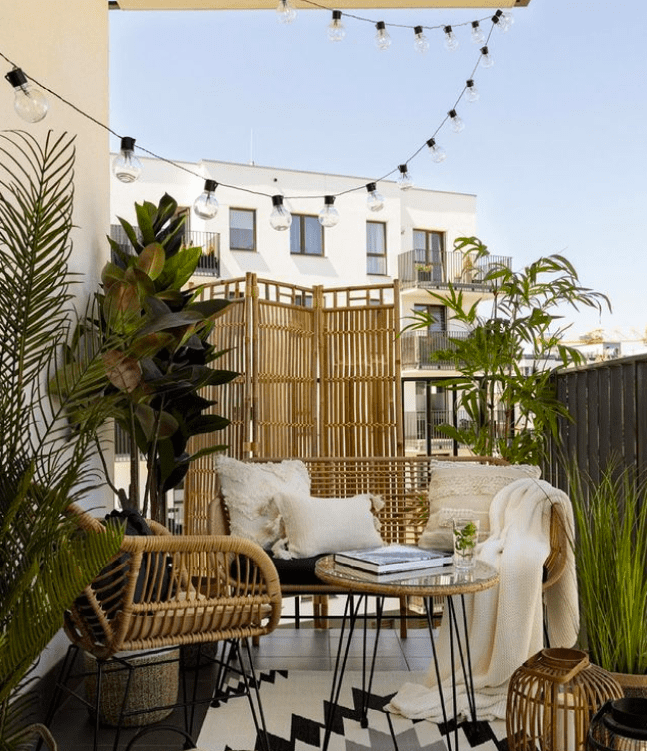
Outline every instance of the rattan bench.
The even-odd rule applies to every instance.
[[[439,458],[424,456],[407,457],[337,458],[303,458],[310,475],[312,496],[325,498],[336,497],[351,497],[357,494],[369,492],[381,496],[385,506],[377,514],[381,524],[381,535],[386,543],[416,544],[426,524],[424,513],[430,476]],[[226,510],[219,492],[218,476],[215,470],[192,469],[185,490],[185,526],[188,534],[227,534],[228,530]],[[328,615],[327,606],[327,595],[344,594],[330,585],[308,577],[304,583],[295,582],[293,577],[287,578],[277,560],[282,594],[297,597],[295,612],[298,618],[298,598],[302,595],[314,596],[315,625],[324,625]],[[564,570],[566,540],[559,519],[555,517],[551,524],[551,553],[545,565],[544,588],[553,585]],[[465,461],[504,465],[508,462],[490,457],[455,457],[449,460],[460,462]],[[407,603],[403,600],[400,606],[400,616],[407,614]],[[406,635],[406,618],[401,616],[401,632]],[[253,459],[252,461],[281,461],[278,459]]]

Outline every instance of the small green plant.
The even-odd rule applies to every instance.
[[[447,293],[439,294],[428,290],[435,303],[447,308],[452,327],[469,332],[468,337],[448,337],[449,347],[433,352],[432,361],[455,361],[459,375],[437,383],[457,394],[457,406],[467,412],[467,419],[461,428],[446,424],[438,427],[444,434],[468,447],[477,455],[500,456],[513,463],[540,463],[549,436],[557,434],[558,418],[570,419],[566,407],[557,400],[551,374],[557,368],[583,364],[584,358],[578,350],[562,343],[567,327],[559,324],[564,308],[590,307],[600,311],[610,305],[606,296],[582,286],[575,269],[567,259],[559,255],[543,257],[516,272],[499,263],[481,263],[491,255],[485,246],[476,236],[456,239],[455,249],[462,252],[472,268],[484,269],[478,280],[492,291],[490,297],[467,307],[462,290],[449,283]],[[436,321],[429,312],[417,311],[412,316],[413,322],[403,329],[426,329]],[[526,357],[532,362],[529,372],[521,365]]]
[[[464,527],[454,529],[454,533],[455,539],[454,544],[455,550],[464,554],[475,547],[477,543],[478,533],[478,529],[474,522],[469,521]]]

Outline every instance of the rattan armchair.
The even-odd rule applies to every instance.
[[[102,672],[108,660],[117,659],[127,667],[128,659],[123,659],[120,654],[207,643],[228,642],[238,654],[239,643],[246,645],[248,637],[260,637],[269,633],[278,625],[281,609],[281,592],[277,572],[271,560],[260,547],[247,540],[226,536],[173,536],[161,525],[149,522],[153,534],[148,536],[125,536],[119,554],[84,591],[65,615],[65,631],[71,642],[71,651],[84,650],[95,658],[98,672],[95,705],[95,749],[100,715],[100,692]],[[51,707],[49,721],[53,718],[61,690],[67,683],[74,659],[68,653]],[[72,506],[80,527],[88,531],[99,531],[104,528],[100,521]],[[248,691],[251,708],[258,730],[257,713],[265,730],[257,689],[254,696]],[[125,695],[118,728],[122,725],[127,699]],[[257,686],[250,664],[252,675],[248,688]],[[251,664],[251,652],[247,648],[247,657]],[[120,729],[114,742],[117,748]]]

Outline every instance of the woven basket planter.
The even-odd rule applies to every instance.
[[[623,689],[626,697],[635,698],[647,699],[647,674],[636,674],[616,673],[610,673]]]
[[[138,653],[128,656],[128,661],[135,666],[131,681],[128,700],[124,712],[130,712],[171,705],[177,702],[179,679],[179,647],[155,654]],[[101,696],[100,720],[103,725],[118,726],[122,706],[128,673],[118,662],[109,661],[104,667]],[[168,708],[124,717],[123,726],[138,727],[152,724],[161,721],[170,715],[173,710]],[[94,703],[96,696],[97,675],[95,658],[88,653],[84,653],[84,667],[90,674],[85,679],[85,690],[88,701]]]
[[[508,690],[506,720],[509,751],[535,751],[540,748],[544,751],[584,751],[590,721],[594,714],[607,700],[623,697],[623,690],[611,674],[590,663],[587,654],[579,650],[563,649],[545,649],[530,658],[511,675]]]

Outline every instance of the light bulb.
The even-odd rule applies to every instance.
[[[407,190],[413,187],[413,181],[408,171],[408,165],[404,164],[397,166],[400,173],[398,179],[398,185],[401,190]]]
[[[457,114],[456,110],[453,109],[448,112],[451,122],[451,128],[454,133],[459,133],[463,131],[465,127],[463,120]]]
[[[514,22],[514,18],[512,14],[507,11],[498,10],[492,18],[492,22],[500,31],[504,33],[508,31],[510,27]]]
[[[340,217],[338,212],[334,205],[335,197],[330,195],[324,197],[324,207],[319,214],[318,220],[322,226],[328,228],[334,227],[338,222]]]
[[[482,30],[478,21],[473,21],[471,25],[471,39],[474,44],[478,45],[483,44],[486,40],[485,36]]]
[[[494,61],[489,53],[489,49],[487,46],[483,46],[480,51],[481,52],[480,65],[485,68],[490,68],[494,65]]]
[[[297,16],[297,10],[290,5],[289,0],[280,0],[276,8],[277,16],[278,20],[282,23],[288,24],[293,22]]]
[[[28,81],[22,69],[18,68],[14,68],[5,75],[6,80],[14,87],[15,98],[14,101],[14,108],[17,115],[27,122],[32,123],[40,122],[46,115],[49,108],[49,104],[44,94],[38,89],[32,86]]]
[[[444,27],[445,38],[444,45],[447,50],[453,51],[457,49],[459,45],[458,40],[453,31],[450,25]]]
[[[375,42],[378,49],[383,51],[388,49],[391,44],[391,38],[386,29],[385,24],[382,20],[376,23],[376,29]]]
[[[432,160],[436,163],[440,163],[445,160],[447,155],[444,149],[436,143],[435,139],[431,138],[425,143],[429,148]]]
[[[121,149],[120,154],[113,160],[112,170],[113,174],[121,181],[125,183],[130,183],[136,181],[142,172],[142,166],[140,161],[134,154],[134,149],[135,139],[130,137],[123,137],[121,140]]]
[[[466,98],[468,102],[476,102],[480,97],[480,93],[476,87],[473,79],[469,79],[466,83]]]
[[[289,211],[285,207],[283,202],[285,198],[281,195],[274,195],[272,198],[272,203],[274,207],[270,216],[270,223],[273,229],[280,231],[288,230],[292,222],[292,217]]]
[[[427,38],[423,32],[422,26],[415,26],[414,29],[415,38],[414,41],[414,48],[417,52],[421,53],[425,53],[429,48],[429,42]]]
[[[332,10],[332,19],[327,29],[328,39],[332,42],[342,41],[346,34],[345,28],[341,21],[342,13],[340,10]]]
[[[206,179],[204,186],[204,190],[195,200],[193,206],[194,213],[200,218],[206,220],[214,219],[219,209],[219,204],[215,196],[215,191],[217,187],[218,183],[210,179]]]
[[[370,183],[366,185],[366,189],[368,192],[367,205],[370,210],[376,212],[381,210],[384,205],[384,198],[376,189],[376,183]]]

